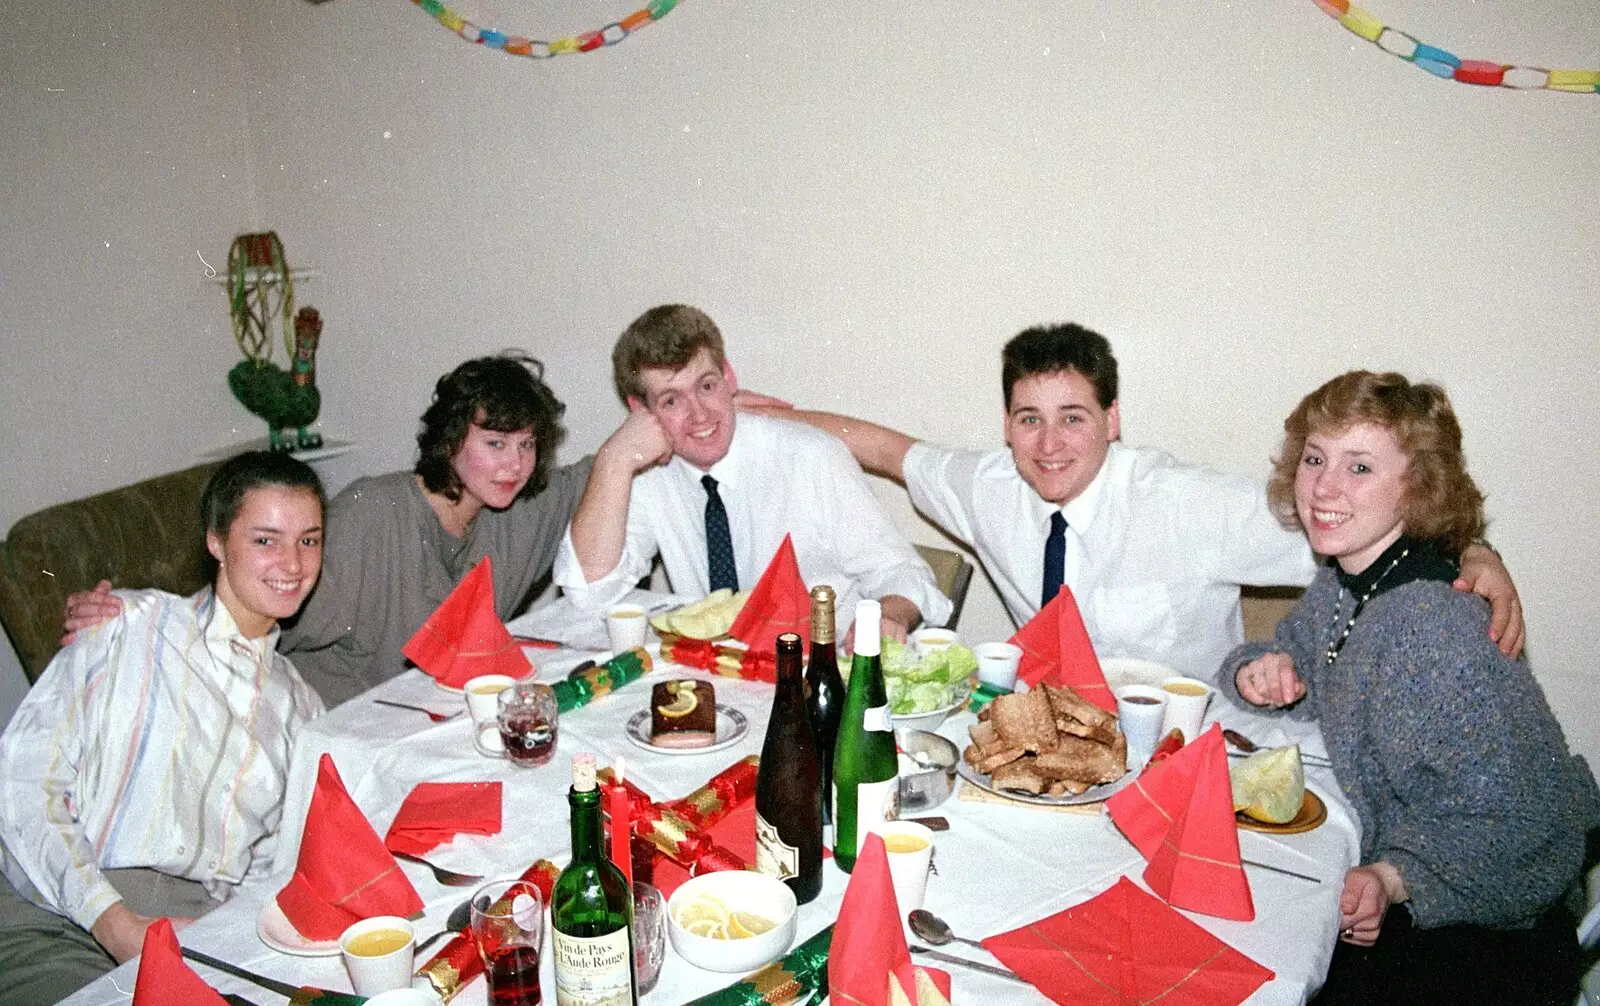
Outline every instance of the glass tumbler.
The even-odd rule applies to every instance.
[[[547,763],[554,756],[558,734],[558,707],[554,691],[550,686],[536,682],[520,682],[500,692],[498,703],[498,725],[505,755],[515,766],[534,767]]]
[[[488,1000],[492,1006],[539,1006],[541,1001],[540,954],[543,939],[544,909],[538,888],[528,881],[503,880],[484,884],[472,896],[470,914],[472,934],[484,964],[489,993]]]
[[[638,994],[643,995],[651,991],[657,984],[664,961],[666,944],[665,913],[665,899],[659,889],[647,883],[637,882],[633,885],[634,905],[633,931],[635,952],[635,975]]]

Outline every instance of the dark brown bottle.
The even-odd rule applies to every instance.
[[[820,764],[824,825],[832,823],[831,799],[833,751],[845,695],[845,686],[838,670],[835,642],[835,613],[836,597],[832,586],[820,585],[811,590],[811,633],[809,661],[805,677],[807,704]]]
[[[805,701],[800,637],[790,632],[778,636],[776,650],[776,690],[761,755],[756,785],[756,870],[782,880],[792,889],[799,903],[805,904],[819,895],[822,886],[823,804],[818,753]]]

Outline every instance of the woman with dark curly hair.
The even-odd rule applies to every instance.
[[[496,604],[501,619],[509,619],[523,608],[549,572],[566,527],[587,483],[592,458],[551,471],[555,450],[565,433],[560,421],[565,408],[542,379],[542,364],[522,352],[510,351],[465,362],[439,380],[417,436],[419,455],[414,470],[356,479],[329,505],[322,579],[293,623],[286,623],[279,645],[330,708],[398,674],[408,666],[400,649],[459,582],[485,556],[492,557]],[[116,615],[120,607],[108,584],[69,597],[65,627],[69,635]]]
[[[1578,960],[1574,919],[1562,899],[1583,868],[1586,832],[1600,822],[1600,793],[1585,761],[1570,754],[1560,727],[1526,664],[1509,660],[1486,639],[1487,604],[1451,588],[1460,550],[1484,528],[1483,496],[1465,470],[1459,426],[1444,390],[1391,373],[1351,372],[1307,395],[1286,421],[1284,446],[1269,484],[1269,499],[1285,524],[1303,528],[1315,552],[1332,560],[1277,629],[1274,643],[1242,645],[1225,660],[1219,680],[1233,700],[1319,722],[1341,788],[1362,820],[1361,864],[1347,872],[1341,903],[1341,937],[1318,1003],[1572,1003],[1577,992]]]
[[[586,483],[592,459],[552,470],[556,447],[564,436],[563,406],[543,380],[541,363],[521,353],[508,352],[465,362],[439,380],[417,436],[419,455],[414,470],[354,480],[330,504],[324,577],[283,639],[282,648],[331,707],[396,675],[408,666],[400,649],[459,582],[485,555],[492,558],[496,604],[502,620],[519,613],[549,571],[561,539]]]

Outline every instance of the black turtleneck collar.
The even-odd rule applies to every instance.
[[[1442,542],[1432,539],[1420,539],[1402,535],[1372,563],[1359,574],[1348,574],[1332,559],[1340,585],[1354,597],[1362,598],[1371,590],[1374,597],[1407,583],[1419,580],[1432,580],[1451,583],[1459,576],[1459,558],[1451,554]]]

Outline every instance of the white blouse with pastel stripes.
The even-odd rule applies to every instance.
[[[213,897],[225,901],[234,886],[270,868],[293,738],[299,727],[322,712],[323,703],[286,658],[275,652],[278,631],[254,640],[245,638],[209,586],[186,598],[154,590],[118,591],[123,612],[57,654],[28,694],[0,739],[0,837],[4,875],[23,896],[88,928],[120,897],[101,870],[143,867],[203,884]]]

